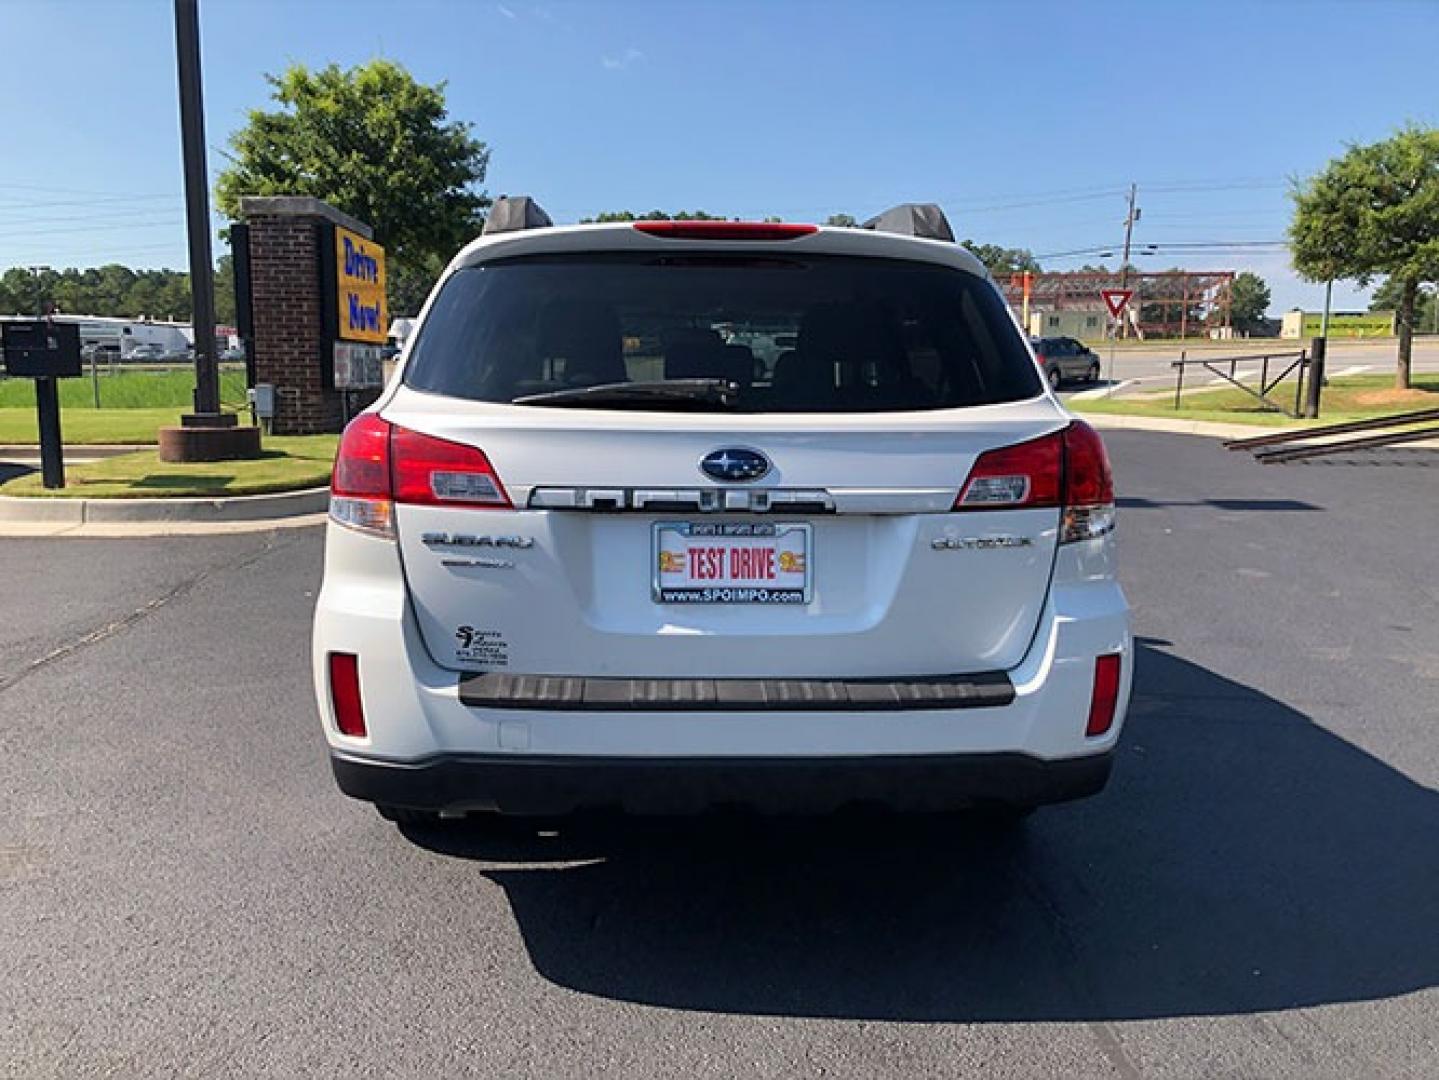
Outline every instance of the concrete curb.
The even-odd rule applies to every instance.
[[[271,521],[324,513],[328,510],[329,488],[312,488],[299,491],[260,495],[213,498],[71,499],[63,498],[0,497],[0,521],[27,524],[56,525],[81,525],[99,523],[215,523]]]
[[[1302,429],[1286,429],[1276,426],[1237,424],[1189,420],[1170,420],[1153,417],[1089,413],[1074,409],[1074,414],[1080,416],[1098,430],[1135,430],[1223,439],[1237,439],[1289,430],[1298,431]],[[1439,449],[1439,438],[1403,444],[1406,449]]]
[[[1239,438],[1281,430],[1275,427],[1190,420],[1171,420],[1162,418],[1139,416],[1128,416],[1071,410],[1097,429],[1153,431],[1161,433],[1182,434],[1224,439]]]

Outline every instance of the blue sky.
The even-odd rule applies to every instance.
[[[1439,124],[1439,0],[1353,2],[941,3],[584,2],[465,0],[200,0],[212,180],[230,132],[267,99],[263,76],[292,62],[353,64],[380,55],[403,62],[423,81],[448,81],[452,115],[470,122],[493,150],[488,191],[533,194],[562,222],[604,209],[699,208],[728,215],[816,220],[841,210],[862,218],[900,200],[940,201],[960,235],[1049,254],[1120,243],[1126,184],[1139,183],[1138,243],[1249,243],[1282,240],[1289,216],[1288,179],[1318,170],[1348,142],[1381,139],[1406,121]],[[0,107],[7,139],[0,153],[0,268],[11,264],[185,266],[171,4],[166,0],[0,0]],[[1141,267],[1252,268],[1271,281],[1274,311],[1319,302],[1321,289],[1295,280],[1282,250],[1235,248],[1144,256]],[[1359,303],[1359,290],[1336,288],[1340,306]],[[1083,259],[1050,258],[1045,268],[1075,268]]]

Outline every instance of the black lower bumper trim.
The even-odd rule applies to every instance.
[[[835,758],[593,758],[493,755],[436,757],[415,762],[389,762],[331,751],[335,778],[345,795],[383,805],[432,810],[490,810],[523,815],[555,815],[586,809],[614,808],[637,813],[692,813],[718,806],[737,806],[776,812],[826,812],[854,803],[877,803],[901,809],[953,809],[978,804],[1040,805],[1093,795],[1104,787],[1111,769],[1111,753],[1050,761],[1015,753]]]
[[[495,672],[462,676],[458,693],[463,704],[474,707],[579,711],[732,711],[754,709],[773,711],[868,711],[1002,707],[1014,701],[1015,693],[1010,677],[1002,671],[962,675],[845,679],[717,678],[648,678],[518,675]]]

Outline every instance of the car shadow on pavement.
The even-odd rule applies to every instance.
[[[475,860],[505,890],[536,970],[555,984],[601,997],[675,1008],[766,1015],[924,1021],[1112,1020],[1251,1012],[1395,996],[1439,984],[1439,795],[1273,699],[1145,643],[1139,647],[1134,702],[1112,785],[1095,800],[1042,810],[1022,829],[1007,835],[961,819],[858,815],[811,821],[573,823],[553,831],[513,825],[407,830],[410,840],[437,852]]]

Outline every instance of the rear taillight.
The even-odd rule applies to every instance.
[[[390,464],[391,425],[374,413],[362,413],[347,425],[341,439],[332,475],[329,513],[332,520],[346,527],[372,535],[393,537],[393,505],[391,497]]]
[[[367,731],[360,691],[357,656],[349,653],[329,653],[328,666],[330,696],[337,727],[342,734],[353,737],[366,737]]]
[[[512,505],[499,478],[485,454],[478,448],[430,436],[388,423],[374,414],[363,414],[348,425],[341,440],[332,479],[330,515],[338,524],[374,535],[394,537],[394,504],[456,506],[491,509],[512,509]]]
[[[511,509],[512,505],[499,478],[485,454],[477,448],[425,435],[395,426],[391,441],[393,492],[395,501],[402,504],[447,505],[494,509]]]
[[[1102,536],[1114,526],[1114,500],[1112,476],[1103,444],[1095,430],[1082,421],[1075,421],[1062,431],[1024,443],[983,452],[977,459],[953,507],[960,511],[1062,507],[1059,542],[1065,543]]]
[[[1115,512],[1112,473],[1103,443],[1096,431],[1085,422],[1076,420],[1064,431],[1065,453],[1065,482],[1064,509],[1060,530],[1060,543],[1068,543],[1099,537],[1113,530],[1115,523]]]
[[[976,461],[954,507],[959,510],[1030,508],[1059,506],[1062,480],[1063,432],[1058,432],[1029,442],[983,452]]]
[[[633,227],[638,231],[657,237],[673,239],[763,241],[778,241],[789,240],[816,233],[818,228],[813,224],[740,222],[702,220],[698,221],[636,221]]]
[[[1096,658],[1094,681],[1090,708],[1085,735],[1092,737],[1105,735],[1112,726],[1118,702],[1121,670],[1121,654],[1106,654]]]

